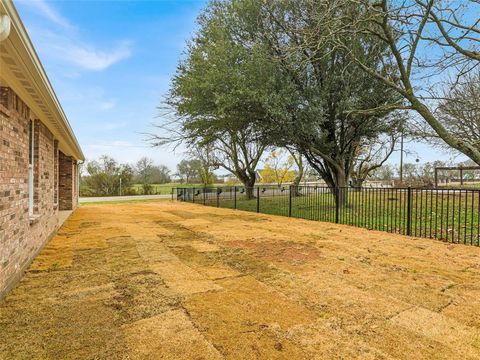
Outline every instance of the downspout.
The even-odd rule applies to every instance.
[[[80,166],[78,165],[83,165],[84,163],[84,161],[77,160],[76,162],[77,168],[77,175],[76,188],[77,199],[76,197],[77,206],[78,208],[79,203],[79,199],[80,195],[79,191],[80,187]]]
[[[11,26],[11,21],[8,15],[0,15],[0,42],[3,41],[9,37]]]

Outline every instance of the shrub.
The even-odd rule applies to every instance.
[[[153,189],[152,185],[148,184],[142,184],[143,194],[146,195],[151,195],[153,193]]]
[[[95,190],[85,185],[81,185],[79,191],[79,195],[82,197],[91,197],[96,195],[96,194]]]
[[[138,191],[133,187],[127,187],[129,188],[125,188],[122,195],[128,196],[131,195],[138,195]]]

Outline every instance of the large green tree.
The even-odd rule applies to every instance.
[[[235,175],[245,185],[247,197],[253,197],[253,188],[256,178],[256,168],[267,145],[252,125],[266,120],[270,115],[265,106],[265,97],[274,91],[277,84],[272,79],[273,64],[263,49],[252,44],[248,46],[237,41],[229,30],[229,19],[224,17],[222,3],[213,2],[198,19],[199,30],[189,44],[184,61],[179,64],[168,95],[161,108],[163,121],[159,126],[163,131],[167,130],[167,135],[154,134],[151,139],[154,145],[176,144],[183,143],[189,149],[207,149],[209,153],[210,166],[223,168]]]
[[[349,51],[321,42],[324,33],[330,30],[315,21],[325,9],[324,3],[305,0],[274,2],[262,2],[250,0],[238,0],[211,4],[222,14],[231,37],[239,44],[248,49],[259,48],[270,64],[269,76],[277,91],[268,93],[261,97],[270,115],[252,123],[259,135],[270,144],[299,149],[310,164],[332,189],[346,187],[360,148],[370,140],[390,131],[397,125],[386,116],[391,112],[384,105],[396,100],[400,97],[390,88],[382,82],[361,71],[355,62],[352,53],[371,66],[381,69],[388,66],[384,62],[386,47],[377,39],[367,36],[363,38],[345,36],[344,42],[349,44]],[[335,15],[340,21],[360,10],[353,6]],[[369,112],[373,108],[383,108],[383,111]]]
[[[183,141],[189,146],[209,146],[214,152],[215,163],[233,173],[248,187],[254,186],[255,168],[263,152],[268,145],[297,149],[332,189],[346,187],[360,149],[369,140],[390,131],[394,125],[386,116],[391,111],[383,107],[398,98],[394,91],[382,82],[359,70],[352,53],[370,65],[381,69],[390,65],[383,63],[386,48],[377,39],[367,36],[363,38],[346,36],[345,42],[350,41],[348,51],[321,42],[323,32],[329,32],[329,27],[318,28],[317,17],[325,10],[324,3],[306,0],[274,2],[263,2],[251,0],[232,0],[228,1],[212,1],[199,19],[199,31],[188,47],[186,59],[179,67],[166,102],[169,109],[174,109],[173,132],[179,137],[167,141]],[[353,6],[336,15],[340,20],[360,10]],[[382,108],[382,111],[370,112],[371,108]]]

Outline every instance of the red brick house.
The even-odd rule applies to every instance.
[[[14,286],[35,256],[56,231],[62,219],[78,205],[78,164],[85,159],[79,145],[25,29],[11,1],[0,0],[0,299]]]

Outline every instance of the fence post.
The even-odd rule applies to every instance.
[[[339,191],[340,191],[338,186],[336,186],[335,189],[335,223],[339,223],[339,210],[340,206],[339,201],[340,196]]]
[[[260,190],[259,192],[260,188],[258,186],[257,189],[257,207],[256,209],[258,214],[260,210]]]
[[[410,236],[411,236],[412,232],[412,190],[410,186],[409,186],[407,190],[407,235]]]
[[[219,202],[220,192],[219,194],[220,188],[217,188],[217,192],[216,190],[217,196],[217,207],[219,207]]]
[[[206,187],[204,187],[203,190],[203,205],[206,205]]]
[[[237,188],[238,187],[234,186],[234,209],[238,208],[237,207]]]
[[[289,203],[288,216],[291,217],[292,213],[292,185],[289,185]]]
[[[192,203],[195,203],[195,187],[193,187],[192,190]]]

